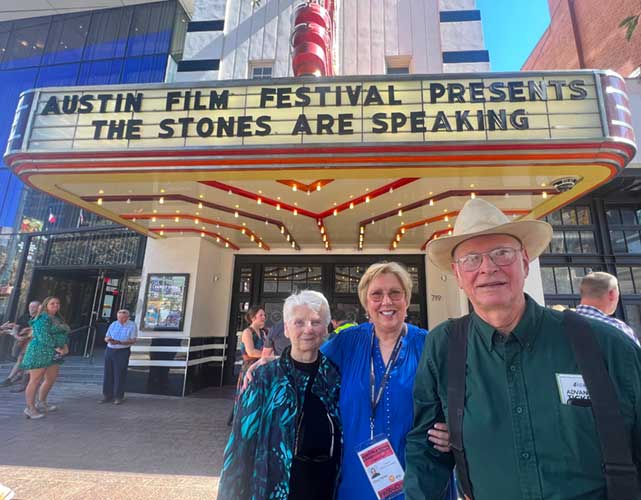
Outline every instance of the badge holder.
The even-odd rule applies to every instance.
[[[378,500],[388,500],[399,496],[403,494],[403,485],[404,471],[386,435],[384,434],[379,434],[359,445],[356,449],[360,462]]]

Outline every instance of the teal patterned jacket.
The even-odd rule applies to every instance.
[[[295,369],[290,357],[288,348],[280,358],[256,369],[252,382],[240,398],[230,437],[224,453],[224,459],[217,500],[287,500],[295,437],[297,415],[304,402],[305,390],[310,376]],[[332,417],[339,421],[339,407],[340,375],[336,366],[320,352],[321,361],[311,391],[319,397]]]

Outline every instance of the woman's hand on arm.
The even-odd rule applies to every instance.
[[[441,452],[446,453],[450,452],[450,437],[448,429],[447,424],[443,423],[435,423],[434,427],[428,430],[428,439],[434,446],[434,448]]]

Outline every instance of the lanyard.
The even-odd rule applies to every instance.
[[[398,338],[386,366],[378,391],[375,390],[374,357],[373,351],[375,331],[372,329],[371,345],[370,350],[370,404],[371,408],[370,419],[370,439],[374,439],[374,422],[376,410],[391,374],[391,370],[399,355],[402,344],[402,339],[405,335],[407,330],[405,323],[401,332]]]

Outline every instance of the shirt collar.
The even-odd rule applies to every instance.
[[[593,306],[586,305],[580,304],[576,307],[575,311],[580,314],[584,314],[586,313],[590,315],[608,318],[610,317],[605,314],[599,309]]]
[[[537,307],[536,302],[525,293],[526,307],[523,316],[514,329],[511,334],[524,348],[531,349],[539,330],[538,326],[542,317],[541,308]],[[501,335],[501,333],[482,319],[476,313],[472,313],[473,325],[479,333],[482,341],[487,349],[491,352],[494,348],[494,344],[493,339],[494,335]]]

